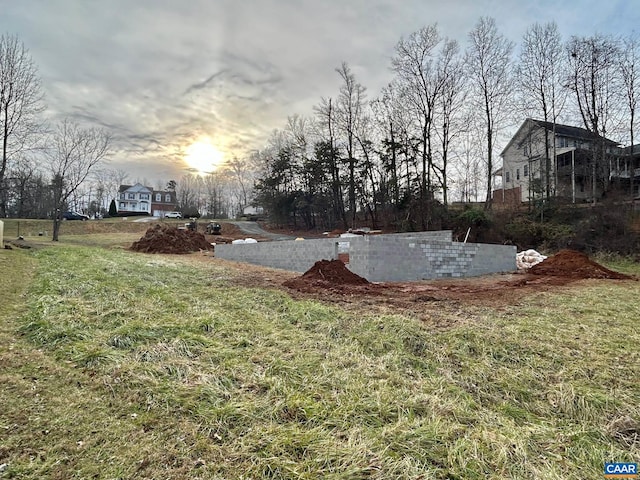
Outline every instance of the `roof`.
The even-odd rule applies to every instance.
[[[152,197],[152,202],[155,203],[165,203],[165,204],[169,203],[169,204],[173,203],[173,204],[177,203],[177,196],[175,191],[161,190],[153,190]],[[156,202],[155,198],[157,194],[161,194],[162,198],[160,202]],[[170,200],[166,201],[165,195],[170,195]]]
[[[565,125],[556,123],[555,128],[556,135],[565,137],[590,140],[600,140],[602,137],[588,130],[583,128]],[[552,122],[546,122],[538,120],[532,120],[535,124],[552,132],[555,126]],[[618,143],[604,137],[605,142],[611,144],[618,145]]]
[[[640,144],[636,144],[636,145],[624,147],[624,149],[623,150],[625,154],[629,154],[636,155],[640,153]]]
[[[119,186],[119,191],[120,193],[128,191],[133,191],[138,192],[147,190],[150,194],[152,192],[152,188],[148,187],[145,186],[139,183],[134,184],[136,185],[124,185],[124,184]]]
[[[592,141],[603,139],[600,136],[584,128],[549,122],[527,118],[502,151],[501,155],[504,155],[505,151],[512,145],[515,140],[521,136],[520,134],[527,129],[531,130],[535,126],[552,132],[555,126],[555,132],[556,136]],[[604,138],[605,143],[617,146],[618,143],[609,139]]]

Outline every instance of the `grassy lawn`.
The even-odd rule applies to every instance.
[[[636,282],[589,281],[564,293],[544,294],[499,310],[461,305],[450,313],[465,319],[448,330],[433,331],[408,316],[355,314],[316,301],[294,300],[284,291],[243,288],[230,281],[234,273],[215,261],[191,262],[181,256],[143,255],[116,248],[101,248],[115,238],[79,239],[31,251],[0,251],[0,268],[11,275],[0,287],[0,414],[0,478],[119,479],[241,479],[264,478],[293,479],[504,479],[601,479],[605,461],[637,461],[640,457],[640,285]],[[626,272],[640,273],[638,266],[626,263]]]
[[[135,221],[145,217],[126,217],[84,221],[70,221],[62,220],[60,228],[60,237],[79,235],[86,235],[110,233],[128,233],[143,234],[152,223]],[[21,219],[10,219],[2,219],[4,223],[4,233],[5,239],[13,239],[20,236],[47,241],[51,239],[53,228],[53,220]],[[185,222],[181,220],[163,219],[154,221],[155,224],[159,221],[163,223],[177,225]]]

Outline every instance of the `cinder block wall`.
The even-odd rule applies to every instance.
[[[451,231],[438,231],[342,238],[285,241],[232,245],[216,245],[215,255],[220,258],[299,272],[307,271],[316,261],[336,259],[338,254],[338,244],[349,243],[349,270],[371,281],[399,281],[476,276],[484,274],[516,270],[516,246],[510,246],[451,242]]]
[[[301,241],[278,241],[231,245],[225,244],[215,246],[215,256],[220,258],[270,267],[300,272],[306,272],[316,261],[324,259],[329,260],[337,258],[338,239],[314,239]]]
[[[361,245],[352,245],[349,261],[349,270],[372,281],[407,281],[428,279],[468,277],[516,270],[516,246],[469,243],[465,244],[456,242],[425,239],[418,237],[398,237],[394,235],[364,237]]]

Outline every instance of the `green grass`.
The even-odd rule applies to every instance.
[[[127,217],[125,218],[111,218],[98,220],[80,221],[70,221],[62,220],[60,227],[60,236],[86,235],[112,233],[144,233],[152,223],[142,222],[135,221],[145,217]],[[53,229],[53,220],[23,219],[8,218],[3,220],[4,224],[4,235],[6,239],[13,239],[19,236],[29,237],[45,240],[50,239]],[[163,219],[154,221],[164,223],[177,225],[184,222],[184,220]]]
[[[460,479],[511,478],[570,479],[601,478],[604,461],[636,461],[640,456],[639,287],[636,282],[590,281],[569,291],[541,295],[500,310],[460,305],[454,315],[471,319],[447,330],[432,331],[409,316],[357,314],[311,300],[293,300],[283,291],[237,287],[233,272],[213,260],[199,264],[180,256],[155,256],[89,246],[109,243],[87,239],[30,252],[0,251],[0,266],[12,276],[0,289],[0,462],[8,464],[0,478],[46,478],[359,479]],[[638,272],[637,266],[625,264],[628,271]]]

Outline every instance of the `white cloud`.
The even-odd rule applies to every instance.
[[[310,114],[322,96],[335,96],[341,83],[335,69],[346,60],[373,98],[390,79],[389,61],[398,38],[437,21],[443,35],[458,39],[464,47],[467,33],[482,15],[494,16],[505,35],[517,43],[525,28],[534,22],[556,21],[565,35],[631,31],[638,23],[638,10],[626,2],[567,1],[463,0],[444,2],[437,0],[256,0],[192,0],[186,3],[173,0],[111,0],[107,2],[68,0],[23,0],[3,5],[0,30],[18,35],[30,50],[41,71],[51,114],[74,117],[112,129],[119,142],[114,164],[129,169],[133,176],[164,179],[181,175],[180,156],[190,141],[202,135],[209,136],[231,154],[262,147],[271,130],[285,125],[287,115]]]

